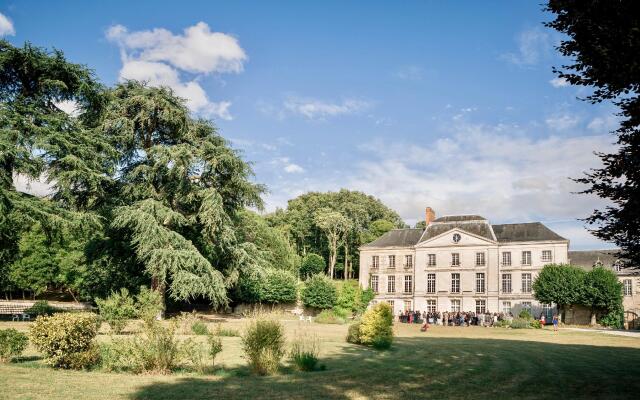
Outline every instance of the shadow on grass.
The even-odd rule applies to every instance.
[[[340,354],[321,359],[327,370],[309,373],[294,372],[267,377],[248,376],[246,368],[230,370],[215,377],[183,378],[169,383],[159,382],[141,388],[130,398],[137,399],[282,399],[433,398],[443,399],[468,398],[478,399],[547,398],[599,398],[617,399],[636,398],[640,392],[640,349],[487,339],[441,338],[398,338],[391,350],[380,352],[354,345],[345,345]]]

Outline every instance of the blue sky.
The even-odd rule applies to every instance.
[[[113,84],[126,77],[172,86],[197,114],[214,119],[223,134],[253,162],[257,181],[268,185],[267,210],[286,205],[287,200],[309,190],[358,189],[377,196],[412,224],[423,217],[425,206],[432,206],[438,214],[479,213],[496,223],[541,221],[571,240],[574,249],[611,247],[592,238],[579,220],[604,203],[594,197],[572,194],[582,188],[568,179],[599,165],[592,152],[611,150],[614,139],[608,132],[615,127],[615,109],[607,104],[594,106],[576,99],[588,93],[555,78],[550,69],[565,62],[552,47],[562,38],[541,24],[550,19],[537,2],[384,2],[380,1],[266,2],[186,2],[132,1],[86,2],[0,1],[0,32],[16,46],[26,41],[63,50],[70,60],[90,66],[104,83]]]

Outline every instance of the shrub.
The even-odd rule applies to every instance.
[[[204,323],[200,321],[195,321],[191,326],[191,331],[196,335],[207,335],[209,332],[207,327]]]
[[[239,337],[240,335],[237,329],[227,328],[222,327],[222,323],[218,323],[215,330],[215,336],[224,337]]]
[[[533,319],[533,318],[530,312],[526,309],[522,309],[519,314],[518,317],[521,319],[529,320]]]
[[[88,313],[61,313],[50,316],[39,316],[31,328],[30,335],[32,343],[44,354],[49,364],[57,368],[80,369],[87,368],[95,364],[99,358],[98,350],[94,342],[97,332],[98,325],[96,315]]]
[[[120,334],[124,329],[128,320],[135,317],[136,313],[136,308],[133,299],[126,288],[122,288],[119,292],[112,292],[110,296],[105,299],[96,299],[96,303],[98,307],[101,316],[109,325],[113,333]]]
[[[372,346],[377,349],[385,349],[391,346],[393,339],[393,316],[391,308],[386,302],[377,304],[373,309],[366,311],[362,318],[359,328],[359,340],[361,344]]]
[[[612,311],[603,316],[599,321],[601,325],[613,328],[619,329],[623,328],[624,324],[624,313],[621,307],[620,309]]]
[[[504,319],[502,320],[498,320],[494,326],[496,327],[500,327],[505,328],[510,326],[510,322]]]
[[[10,362],[12,357],[20,356],[25,349],[28,343],[28,339],[26,335],[14,329],[6,329],[4,330],[0,330],[0,362]]]
[[[305,286],[302,292],[302,301],[305,306],[321,309],[330,309],[336,304],[336,289],[332,281],[326,275],[317,274],[308,279],[305,283]]]
[[[304,257],[299,271],[301,278],[306,279],[314,275],[324,273],[326,266],[325,261],[323,257],[314,253],[310,253]]]
[[[291,350],[290,354],[291,360],[295,366],[300,371],[314,371],[317,365],[320,346],[319,339],[315,336],[310,337],[310,336],[303,335],[296,338],[291,345]]]
[[[531,321],[526,319],[518,318],[514,318],[508,326],[509,326],[513,329],[527,329],[531,328]]]
[[[145,322],[149,326],[153,324],[153,322],[157,320],[158,316],[162,314],[164,310],[164,300],[161,294],[146,287],[142,287],[139,293],[136,297],[137,316]]]
[[[357,322],[349,326],[348,330],[347,339],[346,337],[347,342],[355,344],[362,344],[360,338],[360,322]]]
[[[222,342],[220,338],[213,335],[208,335],[207,340],[209,347],[209,358],[210,356],[212,362],[212,366],[215,366],[215,360],[217,356],[222,350]]]
[[[345,324],[345,319],[341,317],[333,310],[324,310],[315,317],[314,322],[322,324]]]
[[[242,338],[243,349],[249,362],[250,368],[256,373],[261,375],[272,374],[277,372],[282,358],[285,352],[284,347],[285,343],[283,327],[280,322],[272,320],[256,320],[249,325],[245,334]]]
[[[267,269],[265,279],[262,283],[261,300],[264,302],[273,304],[286,303],[291,303],[297,301],[297,278],[290,272],[282,270],[272,269]]]
[[[539,320],[530,320],[530,324],[531,328],[537,329],[541,329],[542,327],[542,326]]]
[[[52,306],[45,300],[38,300],[29,308],[24,311],[25,314],[33,315],[37,317],[43,315],[47,316],[48,315],[53,315],[54,313],[61,312],[61,310],[57,308]]]

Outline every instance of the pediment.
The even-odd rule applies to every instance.
[[[454,247],[458,246],[462,247],[466,246],[487,245],[492,245],[497,243],[496,241],[488,239],[485,237],[466,231],[463,229],[457,227],[446,231],[436,236],[427,239],[417,244],[415,248],[430,247]],[[459,241],[455,241],[459,236]]]

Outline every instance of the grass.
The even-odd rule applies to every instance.
[[[295,372],[289,367],[277,376],[257,377],[249,374],[242,356],[239,337],[223,337],[223,350],[217,361],[218,370],[212,376],[181,373],[168,376],[130,375],[95,372],[55,371],[46,367],[29,352],[25,361],[0,366],[0,399],[197,399],[201,398],[234,399],[238,398],[287,399],[325,398],[332,399],[400,399],[423,398],[448,399],[507,399],[588,398],[605,397],[609,399],[637,398],[640,388],[640,338],[561,330],[557,335],[549,329],[537,330],[516,330],[493,328],[432,327],[427,334],[419,332],[419,325],[396,325],[396,338],[391,350],[382,352],[344,342],[348,326],[311,324],[290,321],[284,323],[289,342],[304,331],[317,335],[321,341],[320,363],[326,366],[326,371],[310,372]],[[222,324],[225,328],[242,330],[246,321],[233,321]],[[0,329],[12,326],[25,329],[27,324],[0,323]],[[109,336],[101,335],[99,340],[109,340]]]

